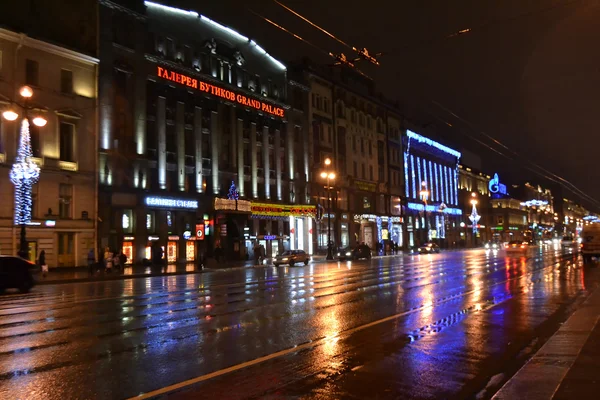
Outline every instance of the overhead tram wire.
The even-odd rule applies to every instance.
[[[590,201],[596,202],[598,201],[585,193],[570,182],[556,174],[548,170],[534,162],[527,159],[505,145],[490,135],[483,131],[478,130],[474,125],[451,110],[436,101],[432,101],[432,102],[457,119],[464,123],[474,131],[486,137],[494,143],[509,151],[516,157],[524,159],[536,168],[544,172],[543,176],[558,183],[562,182],[563,185],[569,186],[572,192],[586,198]],[[552,175],[555,179],[551,179],[548,175]],[[543,174],[537,172],[538,176]],[[561,182],[557,182],[556,179],[560,181]]]
[[[377,53],[375,57],[371,56],[366,48],[360,49],[350,45],[339,38],[318,25],[314,23],[307,18],[277,0],[272,0],[277,4],[288,11],[312,26],[317,29],[324,33],[341,44],[352,50],[358,54],[359,58],[353,60],[356,61],[363,59],[373,64],[378,66],[380,65],[376,57],[384,54],[382,53]]]
[[[309,45],[319,51],[331,57],[336,61],[333,65],[344,65],[355,70],[356,72],[369,79],[373,79],[358,69],[354,63],[347,59],[343,53],[338,55],[323,49],[289,30],[266,17],[253,10],[249,8],[247,9],[258,17],[262,19],[277,28],[287,33],[297,39]]]
[[[485,147],[499,154],[512,160],[516,158],[524,160],[535,168],[524,165],[522,166],[535,174],[563,186],[572,193],[600,208],[600,201],[592,197],[564,178],[550,171],[536,163],[522,156],[521,155],[490,135],[477,129],[473,124],[438,102],[432,100],[432,102],[457,119],[465,124],[476,133],[484,136],[495,144],[505,149],[512,154],[512,156],[508,156],[468,134],[464,132],[460,132],[476,141]],[[440,120],[448,125],[452,126],[452,125],[440,118],[432,114],[436,118]]]

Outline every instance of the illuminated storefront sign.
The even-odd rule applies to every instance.
[[[254,108],[260,111],[279,117],[283,117],[285,112],[283,108],[264,102],[260,100],[251,98],[244,95],[191,77],[157,66],[157,75],[162,78],[200,91],[209,94],[249,107]]]
[[[439,206],[431,205],[427,205],[426,210],[428,212],[438,212],[451,215],[462,215],[462,210],[460,209],[447,207],[445,208],[440,208]],[[407,205],[409,209],[416,211],[423,211],[426,207],[422,204],[418,203],[408,203]]]
[[[360,190],[367,191],[376,192],[377,190],[377,184],[375,183],[362,181],[356,180],[355,183],[356,188]]]
[[[246,212],[250,213],[252,210],[252,205],[250,201],[246,200],[238,200],[219,198],[215,198],[214,205],[214,210],[229,211],[235,211]]]
[[[147,206],[158,207],[172,208],[191,209],[198,209],[198,200],[188,200],[157,196],[149,196],[145,198],[145,203]]]
[[[524,206],[529,207],[540,206],[544,206],[548,205],[548,201],[541,200],[537,200],[533,199],[535,200],[530,200],[525,202],[521,202],[521,205]]]
[[[316,217],[316,206],[312,205],[282,205],[263,203],[256,203],[252,202],[251,210],[253,215],[264,216],[279,216],[283,217],[288,216],[305,216]]]
[[[495,194],[508,195],[506,185],[500,183],[499,178],[497,172],[489,182],[488,188],[491,193]]]

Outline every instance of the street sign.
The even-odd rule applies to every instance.
[[[196,234],[197,240],[204,240],[205,232],[204,224],[196,224]]]

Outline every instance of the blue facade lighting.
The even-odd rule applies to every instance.
[[[416,140],[420,143],[424,143],[437,149],[453,156],[459,158],[461,157],[461,153],[455,150],[450,148],[430,139],[409,130],[407,130],[407,137],[410,139]]]
[[[445,214],[454,215],[462,215],[462,210],[457,208],[445,207],[447,208],[441,209],[435,205],[430,205],[428,204],[426,208],[426,212],[437,212]],[[408,202],[407,206],[410,210],[419,211],[425,211],[425,206],[421,203],[414,203]]]

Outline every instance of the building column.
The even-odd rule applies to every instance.
[[[295,199],[296,198],[292,199],[292,192],[296,192],[295,183],[295,158],[294,147],[295,135],[296,127],[291,128],[289,124],[286,124],[285,134],[286,138],[286,147],[285,151],[287,163],[287,174],[289,182],[289,191],[290,195],[288,199],[290,203],[295,203]]]
[[[240,196],[245,197],[244,181],[245,177],[244,170],[244,154],[243,123],[243,119],[237,119],[236,123],[237,125],[236,131],[237,141],[237,159],[238,181],[238,189]]]
[[[231,162],[232,172],[236,170],[238,161],[237,156],[237,149],[240,144],[238,140],[238,136],[237,127],[238,129],[236,114],[236,108],[233,106],[229,106],[230,118],[229,122],[230,126],[230,144],[231,142],[230,150],[230,154],[226,155],[231,158]]]
[[[158,139],[158,181],[160,189],[166,189],[166,97],[159,96],[157,100],[157,114],[156,119]]]
[[[280,201],[282,200],[282,186],[281,188],[282,182],[281,155],[280,142],[281,138],[281,134],[279,129],[275,129],[275,138],[274,143],[275,147],[274,154],[275,164],[276,180],[276,184],[277,200]]]
[[[303,138],[302,152],[303,158],[304,178],[302,181],[304,189],[302,194],[304,197],[300,203],[307,203],[311,200],[309,199],[310,193],[308,189],[308,183],[310,178],[309,167],[309,137],[308,133],[304,133],[302,127],[297,127],[296,131],[299,136]]]
[[[253,198],[258,198],[258,178],[257,173],[257,147],[256,126],[256,122],[251,122],[250,142],[251,146],[251,170],[252,194]]]
[[[211,160],[211,167],[213,190],[213,194],[218,195],[220,190],[219,177],[219,148],[220,140],[219,142],[218,121],[218,112],[211,111],[211,153],[212,153]]]
[[[262,148],[263,152],[263,161],[264,183],[265,197],[267,200],[270,199],[270,169],[269,146],[269,129],[267,126],[263,126],[263,132],[262,136],[263,144]]]
[[[185,139],[185,105],[181,102],[177,102],[176,109],[176,118],[175,122],[176,126],[177,163],[178,175],[178,185],[179,191],[185,191]]]
[[[203,193],[203,160],[202,155],[203,151],[202,144],[202,134],[203,136],[202,127],[202,109],[199,107],[195,107],[194,112],[194,127],[195,149],[195,160],[196,182],[196,189],[198,193]]]

